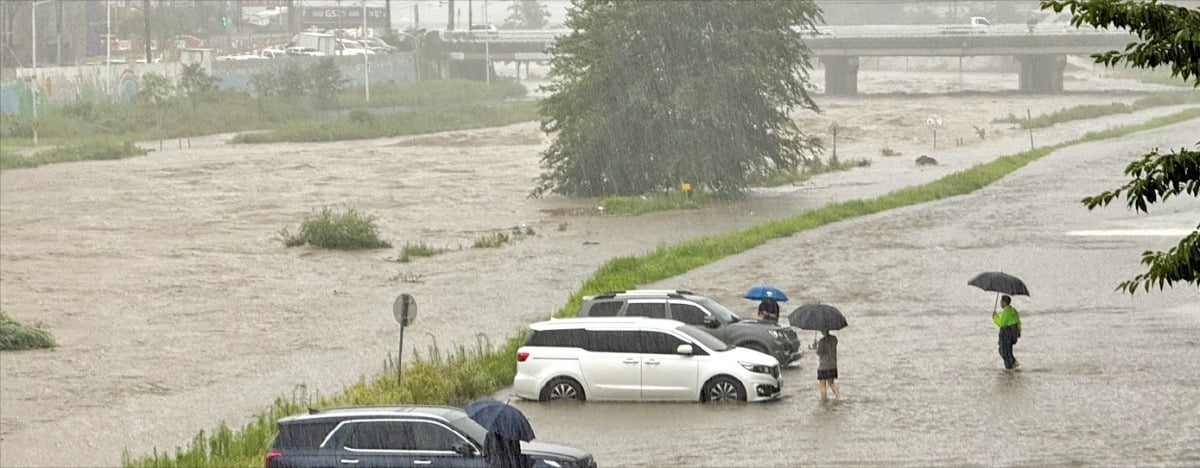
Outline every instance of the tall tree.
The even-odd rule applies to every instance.
[[[572,0],[566,25],[573,31],[553,44],[548,98],[540,103],[543,130],[557,137],[542,156],[543,173],[532,195],[555,193],[582,196],[627,195],[663,192],[686,182],[695,187],[726,194],[743,192],[753,176],[796,167],[819,150],[814,140],[805,136],[790,117],[793,110],[818,110],[807,92],[811,53],[801,39],[820,19],[820,10],[811,0],[723,1],[662,1]]]
[[[1127,29],[1138,38],[1122,49],[1092,55],[1097,63],[1112,66],[1124,63],[1137,68],[1169,67],[1173,76],[1192,81],[1193,87],[1200,87],[1200,8],[1192,9],[1150,1],[1084,0],[1042,0],[1042,9],[1051,8],[1057,13],[1067,8],[1073,16],[1072,23],[1076,27],[1086,24],[1094,27]],[[1200,197],[1200,145],[1198,141],[1196,151],[1183,148],[1164,154],[1155,149],[1130,163],[1124,170],[1131,180],[1116,189],[1082,200],[1089,209],[1104,206],[1123,195],[1130,209],[1147,213],[1150,205],[1184,194]],[[1160,290],[1177,282],[1200,286],[1200,224],[1195,230],[1166,252],[1150,251],[1143,252],[1142,263],[1148,267],[1147,271],[1121,283],[1117,288],[1133,294],[1140,288],[1146,291],[1156,285]]]
[[[537,0],[513,0],[513,2],[508,8],[509,15],[504,24],[505,28],[516,29],[542,29],[548,27],[550,14],[546,6]]]

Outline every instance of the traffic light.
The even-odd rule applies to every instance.
[[[222,27],[228,27],[229,25],[229,20],[228,16],[221,16],[220,21],[221,28]]]

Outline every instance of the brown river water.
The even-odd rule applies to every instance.
[[[191,139],[191,149],[170,141],[147,157],[56,165],[0,173],[0,307],[15,319],[50,330],[61,344],[56,350],[0,353],[0,466],[112,466],[126,449],[135,456],[186,444],[196,432],[224,422],[236,427],[298,387],[327,394],[378,370],[397,344],[390,303],[402,291],[415,295],[421,312],[405,335],[405,353],[506,339],[524,324],[548,317],[605,260],[700,236],[741,228],[837,200],[877,196],[1028,148],[1028,134],[991,119],[1032,110],[1034,115],[1084,103],[1130,102],[1141,85],[1085,75],[1070,84],[1081,90],[1051,97],[992,93],[823,99],[821,116],[797,116],[815,134],[838,122],[840,159],[870,158],[870,167],[821,176],[799,185],[755,190],[746,200],[699,210],[632,217],[600,215],[590,200],[528,199],[546,141],[534,124],[402,138],[320,144],[226,145],[227,135]],[[770,282],[801,301],[817,300],[841,307],[852,324],[840,334],[843,402],[820,404],[809,357],[786,372],[785,397],[776,403],[724,407],[681,404],[521,405],[541,439],[586,448],[605,466],[1200,464],[1200,299],[1194,287],[1130,296],[1112,292],[1117,282],[1139,272],[1139,252],[1169,247],[1180,235],[1112,235],[1116,229],[1188,229],[1200,221],[1200,204],[1184,198],[1138,216],[1119,206],[1088,213],[1077,200],[1121,183],[1123,165],[1146,148],[1194,145],[1200,122],[1062,150],[977,193],[846,222],[792,236],[648,287],[693,288],[749,316],[755,305],[738,297],[750,285]],[[392,249],[353,253],[282,247],[276,235],[327,204],[374,215]],[[1002,372],[988,313],[995,297],[964,284],[974,273],[1000,269],[1024,278],[1034,297],[1016,299],[1027,326],[1016,351],[1024,369],[1012,375]],[[1038,146],[1069,140],[1090,130],[1139,122],[1180,109],[1162,108],[1037,130]],[[954,88],[954,74],[882,74],[871,86]],[[535,230],[498,249],[471,249],[473,239],[517,227]],[[398,248],[408,242],[452,249],[443,255],[399,263]],[[936,149],[924,121],[935,112],[945,121]],[[967,74],[982,89],[1011,75]],[[916,167],[911,160],[922,153],[939,159],[939,167]],[[904,156],[881,157],[884,146]]]

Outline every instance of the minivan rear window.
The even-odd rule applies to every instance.
[[[560,330],[549,330],[533,331],[526,340],[524,346],[563,347],[585,347],[587,340],[586,332],[581,329],[564,329]]]

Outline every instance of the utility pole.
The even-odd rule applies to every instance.
[[[145,53],[146,59],[146,63],[149,64],[153,63],[150,21],[150,0],[143,0],[144,16]]]
[[[391,0],[385,0],[385,19],[386,25],[385,32],[384,36],[390,36],[393,30],[392,25]],[[414,9],[415,7],[417,2],[414,2]]]
[[[454,20],[455,16],[455,6],[454,4],[455,0],[448,0],[448,11],[447,30],[451,31],[455,30],[455,24]]]
[[[106,93],[111,102],[114,92],[112,84],[112,76],[111,51],[112,45],[111,22],[111,4],[112,0],[105,0],[106,14],[105,59],[106,57]]]
[[[469,31],[474,24],[473,17],[473,0],[467,0],[468,4],[468,23],[467,28]]]
[[[292,35],[296,34],[298,30],[297,25],[297,13],[296,9],[295,0],[287,0],[288,20],[288,33]]]

